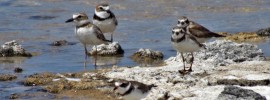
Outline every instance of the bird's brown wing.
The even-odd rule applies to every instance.
[[[204,47],[204,45],[199,42],[194,36],[187,34],[186,33],[187,38],[189,38],[194,41],[198,46],[199,44],[199,47]]]
[[[188,27],[190,33],[195,36],[198,37],[206,38],[211,37],[223,37],[225,36],[212,32],[206,28],[199,24],[195,22],[191,22],[191,23]]]
[[[97,26],[93,25],[93,27],[95,31],[96,35],[97,33],[97,38],[103,41],[110,42],[112,41],[106,39],[102,32]]]

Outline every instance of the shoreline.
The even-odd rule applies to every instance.
[[[175,57],[171,57],[164,61],[167,64],[163,66],[145,67],[136,66],[134,67],[121,67],[113,66],[112,68],[90,71],[84,71],[76,73],[64,73],[60,74],[46,73],[42,73],[28,76],[24,81],[30,78],[24,85],[27,86],[33,86],[37,88],[41,87],[43,92],[54,94],[51,98],[58,99],[68,98],[73,99],[85,99],[89,98],[100,99],[120,99],[122,98],[112,92],[112,87],[113,83],[108,80],[114,80],[121,79],[129,81],[135,81],[150,85],[151,84],[158,85],[152,89],[145,99],[146,100],[150,100],[154,98],[159,99],[177,99],[192,100],[197,99],[201,100],[214,99],[218,98],[226,87],[233,85],[245,89],[252,90],[270,100],[269,90],[270,92],[269,82],[264,83],[264,81],[270,80],[270,75],[268,66],[270,63],[263,55],[262,51],[255,45],[244,43],[237,43],[226,40],[217,40],[212,42],[206,43],[207,49],[196,52],[194,61],[193,70],[190,74],[184,76],[177,72],[182,68],[182,61],[179,55]],[[14,96],[20,98],[25,96],[25,94],[15,94]],[[36,94],[37,96],[41,94]],[[33,94],[34,98],[35,94]]]

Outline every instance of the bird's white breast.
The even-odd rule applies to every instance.
[[[147,96],[149,91],[146,93],[142,93],[140,90],[136,89],[135,90],[130,93],[130,94],[123,96],[124,100],[139,100],[146,97]]]
[[[97,20],[93,20],[93,23],[100,28],[103,33],[112,33],[116,28],[116,26],[114,21],[111,17],[111,19],[107,19],[102,21]]]
[[[186,39],[182,41],[177,43],[176,42],[172,42],[173,47],[179,52],[193,52],[198,51],[201,47],[192,40],[190,39]]]
[[[78,28],[76,31],[78,32],[75,32],[75,34],[78,39],[82,44],[91,45],[95,45],[102,44],[103,42],[97,38],[97,37],[96,33],[93,32],[95,32],[93,27],[87,28],[89,27],[81,27],[83,28]]]

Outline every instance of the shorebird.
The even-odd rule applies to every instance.
[[[119,82],[115,82],[114,86],[115,86],[113,90],[115,93],[120,95],[126,100],[139,100],[146,97],[149,93],[149,91],[150,91],[152,87],[157,87],[154,85],[148,85],[134,81],[117,81]]]
[[[185,28],[181,27],[174,27],[172,30],[171,41],[172,45],[181,55],[183,63],[184,68],[183,70],[179,70],[180,73],[185,74],[187,71],[190,72],[192,71],[192,66],[194,59],[193,52],[197,51],[201,48],[205,48],[203,47],[205,46],[198,41],[196,39],[194,36],[187,33]],[[191,53],[192,58],[191,59],[191,64],[188,71],[187,69],[186,71],[185,61],[186,61],[183,55],[183,53]]]
[[[118,24],[118,22],[114,14],[110,9],[110,6],[106,3],[101,3],[103,4],[98,4],[95,9],[95,12],[93,18],[93,23],[99,27],[103,33],[110,33],[111,35],[111,40],[113,43],[113,33],[115,30]]]
[[[212,32],[203,26],[195,22],[190,20],[186,17],[185,16],[181,16],[178,20],[177,26],[179,27],[186,28],[186,32],[193,35],[200,43],[203,43],[210,39],[210,38],[215,37],[225,37],[225,36]]]
[[[103,35],[101,30],[95,25],[91,23],[88,19],[88,16],[84,13],[77,13],[73,14],[72,18],[68,19],[66,22],[66,23],[70,22],[74,22],[76,27],[75,28],[75,35],[79,41],[83,44],[85,52],[85,62],[87,59],[87,53],[88,55],[87,49],[87,45],[96,45],[94,46],[101,44],[109,44],[106,42],[112,42],[110,41],[105,39],[104,35]],[[95,56],[95,67],[96,65],[97,54]],[[97,52],[97,50],[95,51]]]

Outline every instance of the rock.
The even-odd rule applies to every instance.
[[[27,86],[31,86],[42,85],[47,84],[51,82],[52,82],[53,79],[56,78],[56,75],[52,74],[53,73],[43,72],[45,73],[36,74],[28,76],[23,82],[24,85]]]
[[[56,46],[63,46],[68,44],[69,43],[65,40],[58,40],[60,41],[55,41],[51,44],[49,45]]]
[[[5,43],[5,45],[4,43],[0,49],[0,57],[10,57],[17,56],[26,57],[30,57],[33,55],[30,53],[26,52],[26,51],[22,46],[18,44],[16,40],[11,41]]]
[[[49,45],[54,46],[59,46],[72,45],[77,44],[75,43],[71,43],[65,40],[57,40],[59,41],[55,41]]]
[[[54,82],[54,84],[51,84],[46,86],[45,85],[43,89],[47,92],[52,93],[59,93],[66,88],[70,88],[70,86],[64,84],[68,84],[66,81],[62,80],[60,81]]]
[[[254,80],[240,79],[219,79],[221,80],[217,80],[217,84],[220,85],[233,85],[248,86],[253,86],[264,85],[268,85],[270,84],[270,80],[269,79],[259,80]]]
[[[225,90],[220,93],[217,99],[218,100],[266,100],[266,97],[263,96],[257,93],[252,90],[240,88],[241,87],[231,86],[227,86],[223,89]]]
[[[270,36],[270,26],[269,28],[259,29],[256,33],[257,35],[262,36]]]
[[[9,98],[10,99],[18,99],[19,95],[15,93],[14,93],[10,95]]]
[[[115,42],[111,43],[109,45],[101,44],[102,45],[97,45],[97,53],[96,50],[96,46],[93,46],[92,50],[88,53],[91,55],[93,55],[97,54],[99,56],[122,56],[124,53],[124,51],[118,42]]]
[[[265,59],[261,50],[255,45],[245,43],[241,43],[241,44],[226,40],[217,40],[212,42],[205,44],[207,49],[197,52],[194,56],[193,71],[185,75],[181,75],[178,71],[179,69],[183,69],[183,65],[181,62],[181,57],[172,57],[166,60],[165,61],[166,65],[159,67],[142,67],[138,66],[130,68],[119,67],[109,72],[105,72],[105,76],[109,78],[115,78],[122,79],[130,81],[137,81],[146,84],[153,84],[158,86],[157,89],[152,89],[149,95],[143,100],[150,100],[153,98],[158,98],[163,99],[169,98],[169,100],[179,99],[190,100],[215,100],[218,96],[223,90],[224,86],[228,84],[241,85],[248,87],[266,97],[266,98],[270,97],[269,93],[267,92],[270,88],[268,88],[269,82],[269,66],[270,62],[264,61]]]
[[[155,51],[150,49],[146,49],[140,48],[142,49],[138,49],[140,50],[136,52],[131,56],[132,57],[130,58],[136,62],[145,64],[149,64],[158,63],[162,62],[163,57],[163,53],[159,51]]]
[[[20,73],[24,70],[22,68],[16,67],[14,70],[15,73]]]
[[[9,81],[13,80],[17,78],[17,76],[10,74],[0,74],[0,81]]]
[[[262,50],[257,47],[257,45],[250,44],[246,43],[236,43],[231,41],[225,40],[218,40],[205,44],[206,46],[206,50],[202,50],[198,52],[195,52],[195,57],[201,61],[204,62],[210,61],[213,65],[225,66],[229,64],[242,62],[247,61],[265,61],[266,59],[263,54]],[[180,58],[182,57],[177,57]],[[178,56],[180,56],[179,54]],[[196,60],[195,61],[196,63]]]

